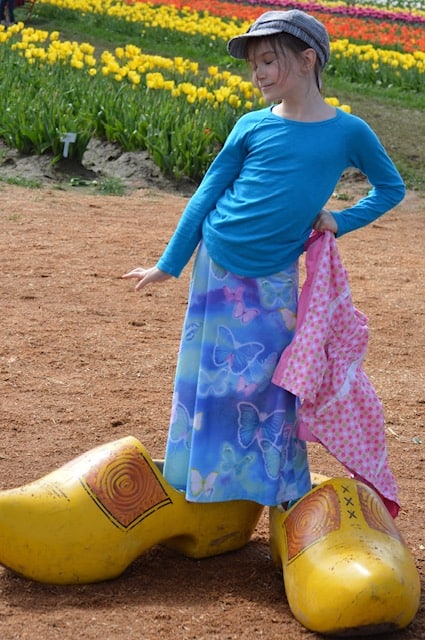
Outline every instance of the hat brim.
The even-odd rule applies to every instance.
[[[246,51],[248,42],[254,38],[264,37],[277,34],[282,32],[282,29],[268,28],[265,28],[237,36],[230,39],[227,44],[227,50],[232,57],[239,59],[246,59]]]
[[[281,34],[288,34],[302,41],[315,50],[322,70],[329,59],[330,53],[328,35],[323,25],[313,18],[308,18],[302,11],[294,10],[285,12],[269,12],[272,14],[281,13],[285,13],[285,18],[275,18],[267,20],[263,25],[256,23],[245,33],[235,37],[229,40],[227,47],[229,54],[236,58],[242,59],[246,59],[247,47],[248,41],[254,38],[266,37]],[[317,33],[317,24],[321,26]],[[315,21],[311,24],[307,21]],[[260,20],[264,19],[264,15]]]

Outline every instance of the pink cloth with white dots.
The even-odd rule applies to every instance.
[[[362,367],[367,348],[368,338],[367,318],[352,305],[347,273],[342,264],[334,235],[330,232],[320,233],[314,232],[307,243],[306,264],[306,279],[301,292],[298,309],[296,333],[291,343],[284,351],[275,370],[272,381],[300,398],[302,402],[299,412],[298,437],[305,440],[319,442],[357,478],[368,484],[378,492],[394,518],[399,510],[396,481],[388,465],[383,409],[374,389]]]

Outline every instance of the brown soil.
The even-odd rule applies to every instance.
[[[131,191],[122,197],[96,195],[88,189],[58,189],[52,184],[33,190],[3,184],[0,190],[2,234],[0,288],[2,307],[0,366],[1,380],[0,490],[34,481],[90,448],[132,434],[144,443],[153,457],[162,458],[167,434],[174,369],[190,269],[179,279],[136,294],[132,285],[119,276],[136,265],[151,265],[159,256],[183,209],[186,197],[133,178]],[[0,639],[104,640],[127,638],[232,639],[258,638],[299,640],[319,637],[301,627],[291,614],[285,599],[281,574],[273,566],[269,556],[267,515],[265,511],[248,546],[237,552],[205,560],[190,560],[158,545],[138,559],[115,581],[79,586],[53,586],[32,582],[0,567]],[[385,406],[390,463],[399,481],[402,510],[396,522],[413,554],[423,583],[425,573],[423,484],[425,396],[424,344],[425,336],[423,282],[425,263],[422,241],[425,231],[424,198],[410,192],[402,205],[372,225],[339,240],[341,254],[349,273],[354,303],[369,316],[371,335],[365,368]],[[310,446],[312,470],[333,476],[343,473],[338,463],[317,446]],[[425,639],[425,608],[423,603],[411,627],[392,636],[396,640]],[[339,198],[350,200],[366,186],[350,180],[339,188]]]

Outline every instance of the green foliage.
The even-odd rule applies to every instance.
[[[24,57],[7,47],[0,47],[0,59],[5,79],[4,90],[0,95],[0,135],[9,146],[25,154],[52,154],[54,163],[60,160],[64,151],[63,137],[67,133],[76,133],[76,141],[68,146],[68,158],[81,161],[91,137],[118,143],[124,151],[147,150],[164,175],[177,179],[188,178],[199,183],[239,114],[226,102],[218,111],[207,102],[201,108],[190,104],[185,95],[171,97],[169,92],[147,88],[143,78],[141,84],[135,88],[129,81],[117,81],[111,76],[104,77],[101,73],[91,77],[86,70],[76,69],[68,65],[36,63],[28,64]]]
[[[195,181],[199,181],[221,147],[227,134],[236,119],[235,114],[230,107],[223,105],[221,112],[206,105],[201,109],[195,109],[183,98],[178,98],[167,104],[162,104],[162,108],[152,109],[148,121],[146,136],[146,148],[153,160],[161,169],[164,174],[176,179],[189,178]],[[226,127],[226,134],[221,130]]]
[[[326,82],[327,93],[338,96],[341,102],[349,103],[354,114],[358,115],[368,122],[377,133],[396,164],[408,187],[416,190],[425,191],[425,154],[423,142],[425,138],[425,107],[423,95],[414,95],[393,89],[384,90],[364,85],[351,84],[345,80],[328,78]]]
[[[34,153],[41,154],[49,152],[58,160],[62,157],[63,149],[62,136],[68,132],[75,132],[77,136],[76,142],[70,148],[69,157],[74,157],[80,160],[94,131],[94,119],[88,92],[87,80],[75,70],[56,65],[41,69],[36,65],[28,65],[25,59],[15,52],[0,46],[0,62],[3,72],[3,83],[0,95],[0,135],[9,146],[25,154]]]
[[[121,179],[114,177],[106,177],[99,183],[97,187],[99,192],[106,195],[122,196],[125,192],[125,187]]]
[[[148,126],[148,119],[152,106],[137,93],[124,83],[111,88],[111,78],[96,78],[96,91],[92,93],[94,120],[94,135],[98,138],[117,143],[126,151],[133,151],[146,149],[146,138]]]
[[[0,181],[13,185],[18,186],[24,187],[32,189],[37,189],[42,186],[40,181],[36,180],[32,180],[24,178],[10,178],[12,177],[4,179],[0,177]],[[17,220],[20,218],[16,216],[8,219],[13,219]]]

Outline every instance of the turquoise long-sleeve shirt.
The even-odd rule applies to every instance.
[[[351,207],[334,213],[338,226],[338,236],[366,225],[398,204],[404,198],[405,188],[400,175],[374,132],[362,119],[337,109],[335,117],[321,122],[303,122],[288,120],[275,115],[269,107],[243,115],[235,125],[220,152],[212,163],[197,190],[188,203],[173,235],[157,265],[159,269],[178,277],[202,238],[211,258],[224,269],[245,277],[260,277],[276,273],[289,266],[302,254],[316,217],[332,195],[343,172],[350,167],[358,168],[368,179],[371,189],[367,195]]]

